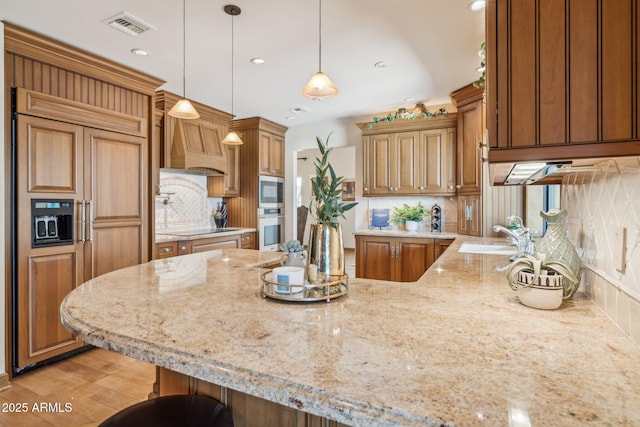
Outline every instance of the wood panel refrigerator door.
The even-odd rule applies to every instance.
[[[16,359],[13,364],[21,368],[61,354],[82,346],[83,342],[79,341],[63,327],[59,319],[59,307],[64,296],[83,282],[83,255],[79,215],[81,210],[80,203],[83,199],[82,178],[84,173],[83,156],[83,127],[44,119],[19,115],[17,128],[16,171],[17,270],[16,303]],[[60,199],[73,199],[76,207],[75,214],[74,245],[32,248],[32,233],[31,202],[33,198]]]
[[[148,259],[145,222],[147,216],[145,200],[147,199],[147,146],[146,139],[112,132],[86,128],[85,133],[85,160],[92,173],[85,174],[85,198],[91,201],[88,210],[89,218],[88,241],[85,245],[85,254],[91,263],[87,265],[87,280],[112,271],[144,262]]]

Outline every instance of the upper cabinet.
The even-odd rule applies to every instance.
[[[226,173],[228,168],[227,151],[222,143],[227,131],[232,115],[196,102],[192,102],[200,115],[200,119],[190,120],[177,119],[168,115],[168,112],[180,98],[179,96],[165,91],[159,91],[156,95],[156,110],[162,113],[160,125],[160,156],[159,160],[161,168],[181,169],[209,173]]]
[[[284,177],[284,135],[278,130],[274,132],[273,130],[259,130],[258,132],[260,156],[259,157],[259,175],[267,175],[280,177]]]
[[[456,114],[451,114],[447,117],[429,119],[399,120],[388,123],[379,122],[370,128],[368,123],[359,124],[363,137],[363,196],[455,195],[455,140]]]
[[[482,152],[485,145],[484,140],[483,90],[468,85],[451,94],[451,98],[458,111],[457,122],[457,167],[456,186],[458,194],[480,194],[482,190]]]
[[[486,11],[487,73],[487,122],[490,162],[508,162],[532,160],[552,160],[615,156],[640,155],[640,65],[636,59],[640,53],[639,22],[640,9],[636,0],[516,0],[489,0]]]

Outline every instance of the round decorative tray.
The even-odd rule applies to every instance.
[[[272,270],[261,274],[263,285],[263,296],[275,299],[287,301],[305,302],[320,301],[324,300],[328,302],[332,299],[339,297],[346,294],[348,290],[348,275],[340,276],[337,280],[329,281],[315,281],[310,283],[306,278],[304,284],[285,284],[274,281]]]

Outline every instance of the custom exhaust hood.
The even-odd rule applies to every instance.
[[[171,159],[171,169],[188,171],[211,175],[220,175],[227,173],[227,155],[222,143],[222,130],[214,124],[201,119],[189,120],[176,119],[170,153]]]

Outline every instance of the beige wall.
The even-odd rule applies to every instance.
[[[577,248],[583,262],[583,273],[581,288],[611,319],[620,329],[631,337],[635,342],[640,343],[640,158],[611,160],[601,165],[594,171],[571,177],[565,177],[563,182],[561,206],[569,212],[567,224],[569,237]],[[614,253],[622,248],[616,236],[626,228],[626,253],[624,257],[626,268],[622,271],[616,269]]]

